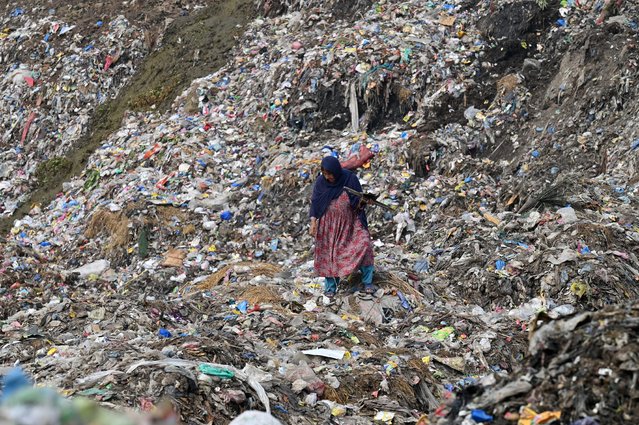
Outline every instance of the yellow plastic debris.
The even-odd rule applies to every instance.
[[[331,409],[331,415],[335,417],[345,416],[343,415],[345,415],[347,411],[345,407],[341,406],[336,406]]]
[[[520,412],[519,420],[517,425],[538,425],[549,424],[555,421],[560,420],[561,416],[561,411],[547,411],[540,413],[535,412],[534,410],[529,407],[523,407]]]
[[[535,411],[528,407],[523,407],[520,412],[519,418],[518,425],[532,425],[532,421],[536,415],[537,414]]]
[[[537,425],[548,424],[561,419],[561,411],[547,411],[539,414],[534,417],[533,421],[533,425]]]
[[[570,287],[570,291],[575,295],[580,298],[584,296],[588,291],[589,287],[588,284],[582,281],[578,280],[574,280],[571,284]]]

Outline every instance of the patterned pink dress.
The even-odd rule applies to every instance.
[[[332,201],[323,216],[319,220],[315,245],[315,256],[314,267],[317,275],[323,277],[345,277],[362,266],[370,266],[374,264],[374,257],[370,235],[368,231],[362,224],[356,213],[351,206],[348,195],[344,192],[337,198]]]

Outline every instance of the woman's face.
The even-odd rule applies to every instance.
[[[336,180],[334,175],[330,172],[327,170],[323,168],[321,168],[321,172],[324,177],[330,184],[334,184]]]

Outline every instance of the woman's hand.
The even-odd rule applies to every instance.
[[[309,233],[313,238],[316,238],[317,234],[317,221],[315,218],[311,218]]]
[[[365,206],[373,204],[372,203],[369,198],[361,197],[358,204],[357,209],[358,211],[362,210]]]

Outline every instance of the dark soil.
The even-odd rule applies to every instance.
[[[530,57],[534,54],[542,36],[546,34],[546,30],[558,19],[559,0],[549,0],[547,8],[541,9],[536,2],[531,0],[526,2],[510,4],[505,6],[494,13],[483,17],[477,24],[478,28],[486,39],[492,42],[491,48],[487,49],[485,59],[498,65],[490,71],[493,73],[502,74],[514,71],[519,69],[525,58]]]
[[[350,19],[359,16],[371,6],[374,2],[371,0],[335,0],[331,1],[328,1],[334,19]],[[271,17],[280,15],[291,11],[283,0],[262,0],[258,8],[259,13]]]

